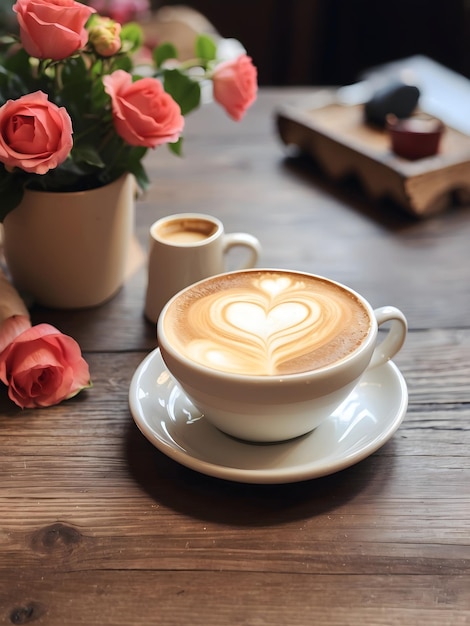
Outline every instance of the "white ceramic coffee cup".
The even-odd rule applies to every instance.
[[[164,217],[154,222],[150,228],[150,236],[148,260],[148,277],[144,313],[149,320],[155,324],[163,307],[172,296],[187,286],[207,277],[227,271],[226,262],[226,253],[234,247],[246,248],[247,255],[240,265],[240,269],[255,267],[261,251],[260,241],[251,234],[239,232],[233,233],[225,233],[223,223],[215,217],[199,213],[183,213]]]
[[[292,438],[311,432],[342,403],[358,383],[366,369],[383,365],[398,352],[405,341],[407,324],[404,314],[396,307],[386,306],[374,310],[364,298],[344,285],[306,273],[287,270],[258,269],[230,272],[202,281],[180,292],[165,306],[158,321],[157,334],[162,357],[168,369],[189,398],[211,423],[227,434],[246,440],[262,442],[274,442]],[[350,338],[353,346],[348,353],[325,365],[293,373],[251,374],[241,371],[227,371],[216,364],[223,361],[216,349],[206,352],[212,360],[210,366],[194,359],[191,344],[193,332],[182,333],[181,342],[175,338],[173,323],[175,315],[192,330],[195,324],[188,313],[187,295],[197,294],[197,307],[203,307],[202,319],[215,318],[219,319],[209,333],[204,332],[204,321],[200,323],[201,336],[195,336],[194,345],[198,348],[208,342],[217,342],[219,336],[229,343],[238,367],[243,368],[243,360],[253,354],[263,354],[268,348],[267,334],[258,321],[266,318],[272,324],[271,315],[279,317],[278,326],[268,328],[269,342],[287,355],[305,350],[331,331],[335,338],[331,346],[346,345]],[[232,298],[231,284],[242,276],[243,280],[257,280],[257,286],[262,285],[263,292],[244,297],[244,287],[236,287]],[[332,290],[332,295],[316,296],[302,309],[305,290],[299,291],[298,285],[307,284],[308,302],[319,280],[323,289]],[[204,309],[206,294],[214,293],[214,301],[229,290],[232,300]],[[362,328],[358,346],[355,342],[359,323],[351,323],[353,303]],[[299,323],[290,323],[285,302],[293,303],[292,316],[300,314]],[[378,342],[378,327],[389,322],[390,326],[384,339]],[[320,347],[326,359],[331,358],[332,350],[328,342]],[[283,284],[287,290],[289,281],[293,284],[289,297],[282,295]],[[251,349],[246,342],[248,334],[256,339]],[[238,311],[241,315],[233,325],[230,316]],[[291,341],[298,326],[298,339]],[[283,321],[281,308],[288,316]],[[224,343],[221,349],[222,357],[226,348]],[[318,309],[316,301],[324,303]],[[247,301],[245,309],[239,304]]]

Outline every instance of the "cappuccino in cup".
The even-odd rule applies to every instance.
[[[254,271],[214,278],[186,291],[172,303],[165,317],[164,331],[168,341],[184,356],[203,366],[224,372],[264,376],[294,374],[320,368],[342,360],[355,350],[368,335],[371,322],[368,311],[354,294],[338,285],[315,276],[300,276],[293,272]]]
[[[407,329],[406,318],[400,310],[389,305],[375,309],[359,294],[345,286],[321,276],[288,270],[252,269],[224,273],[198,282],[180,291],[164,307],[157,324],[157,336],[162,357],[168,369],[188,397],[210,423],[229,435],[253,442],[272,442],[286,440],[310,432],[336,410],[358,383],[366,369],[383,365],[399,351],[405,340]],[[387,322],[391,323],[384,339],[378,343],[378,327]]]

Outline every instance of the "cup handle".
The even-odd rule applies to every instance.
[[[407,332],[407,321],[404,315],[398,308],[390,306],[385,306],[373,310],[379,327],[386,322],[391,322],[390,328],[385,338],[376,346],[368,368],[369,369],[382,365],[388,361],[400,350],[404,343]]]
[[[247,248],[249,252],[249,256],[239,269],[247,269],[255,266],[261,253],[261,246],[259,240],[255,237],[247,233],[230,233],[225,235],[223,247],[224,254],[230,249],[239,246]]]

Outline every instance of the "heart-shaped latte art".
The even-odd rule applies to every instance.
[[[226,308],[226,319],[229,324],[243,332],[252,335],[257,339],[261,339],[267,344],[278,335],[285,333],[309,319],[309,323],[313,323],[314,312],[302,302],[283,302],[274,306],[268,310],[256,303],[252,302],[236,302],[228,304]]]
[[[191,358],[210,367],[226,371],[256,375],[267,375],[279,373],[287,362],[301,358],[322,346],[340,333],[350,316],[343,297],[335,299],[334,294],[314,291],[302,281],[294,281],[287,276],[255,279],[249,288],[226,288],[195,300],[189,308],[188,319],[195,336],[184,349]]]

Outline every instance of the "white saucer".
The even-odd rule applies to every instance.
[[[397,430],[407,410],[408,396],[406,384],[397,366],[392,361],[366,373],[356,388],[339,408],[313,432],[290,441],[271,444],[246,443],[227,436],[208,423],[186,396],[166,368],[157,348],[144,359],[135,372],[130,385],[129,396],[130,409],[137,426],[149,441],[170,458],[196,471],[219,478],[246,483],[286,483],[321,477],[341,470],[362,460],[383,446]]]

